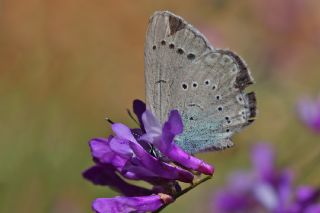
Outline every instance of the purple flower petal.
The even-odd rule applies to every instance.
[[[253,172],[241,171],[236,171],[229,177],[228,182],[228,188],[229,188],[235,191],[243,193],[246,193],[252,190],[253,184],[255,180],[255,176],[251,173]]]
[[[116,153],[122,157],[126,159],[130,158],[133,154],[133,152],[129,145],[129,141],[117,138],[118,137],[115,137],[111,139],[109,143],[110,149],[115,153]]]
[[[140,124],[140,128],[143,130],[144,130],[144,126],[142,120],[142,114],[146,111],[146,107],[145,103],[140,100],[136,99],[135,101],[134,99],[133,106],[133,110],[137,117]]]
[[[313,100],[309,98],[304,98],[299,101],[298,106],[298,113],[300,118],[307,126],[313,130],[318,133],[320,133],[320,98],[319,96],[318,100]]]
[[[292,184],[293,180],[293,176],[291,171],[287,170],[283,170],[280,175],[277,181],[277,190],[279,202],[277,209],[277,212],[284,212],[288,205],[291,200],[292,196],[292,189],[293,185]]]
[[[250,197],[244,195],[233,190],[225,190],[225,189],[219,191],[215,193],[215,196],[212,205],[213,212],[220,213],[225,213],[248,212],[248,208],[249,210],[251,206],[251,201]]]
[[[178,167],[175,167],[166,163],[165,163],[158,159],[152,156],[147,152],[138,144],[134,143],[130,143],[130,146],[141,163],[143,167],[147,168],[148,169],[153,172],[159,177],[171,180],[179,180],[183,182],[192,182],[193,178],[193,174],[189,172]]]
[[[320,204],[313,204],[315,205],[311,205],[307,207],[304,211],[304,213],[320,213]]]
[[[183,131],[183,123],[179,113],[178,110],[172,110],[169,115],[169,118],[167,122],[168,123],[170,124],[170,132],[175,135],[181,134]]]
[[[131,130],[126,126],[124,124],[118,123],[114,123],[116,124],[112,124],[112,129],[113,131],[119,139],[122,139],[134,142],[136,142],[136,140],[132,134]]]
[[[146,138],[144,139],[150,142],[155,141],[159,136],[160,138],[162,127],[161,129],[161,125],[158,119],[148,110],[147,110],[143,113],[142,117],[143,123],[147,134],[141,137],[147,137],[147,140]]]
[[[108,166],[96,165],[83,172],[83,176],[88,180],[97,185],[110,186],[110,187],[126,196],[141,196],[148,195],[152,194],[152,191],[144,188],[133,185],[128,183],[123,180],[116,174],[114,169]]]
[[[253,186],[253,194],[255,198],[264,208],[269,210],[271,212],[277,209],[279,204],[279,201],[277,192],[270,184],[263,182],[261,182],[254,185]]]
[[[108,164],[112,165],[120,170],[126,164],[127,160],[126,158],[121,157],[110,148],[110,141],[114,138],[110,137],[109,139],[99,138],[92,139],[89,143],[92,155],[97,162],[104,164]]]
[[[300,186],[297,190],[297,200],[300,202],[307,202],[313,199],[315,194],[317,193],[317,190],[312,187],[308,186]]]
[[[93,210],[97,212],[98,213],[118,213],[120,212],[125,213],[134,211],[139,212],[155,211],[161,207],[164,203],[164,202],[160,195],[149,195],[151,196],[131,197],[123,197],[119,196],[112,198],[97,198],[93,203]]]
[[[172,143],[168,148],[164,147],[164,149],[160,148],[159,149],[161,152],[171,160],[178,163],[183,166],[185,167],[193,170],[198,171],[207,175],[211,175],[215,172],[212,166],[197,158],[192,156],[180,148],[179,146],[174,143]]]
[[[254,146],[251,156],[253,165],[255,170],[261,178],[267,181],[271,181],[271,179],[275,176],[274,169],[274,154],[272,149],[270,145],[266,143],[259,143]]]

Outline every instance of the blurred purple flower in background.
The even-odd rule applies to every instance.
[[[254,213],[258,212],[279,213],[304,213],[308,209],[308,213],[319,213],[319,204],[316,204],[320,197],[319,191],[310,187],[301,188],[294,192],[294,187],[292,183],[292,175],[290,171],[286,170],[279,170],[275,167],[274,160],[274,153],[270,146],[266,143],[255,144],[251,155],[252,159],[253,169],[250,171],[242,171],[234,173],[230,178],[227,186],[217,191],[214,195],[212,206],[213,212],[218,213]]]
[[[92,139],[89,143],[91,149],[91,153],[96,164],[84,172],[83,176],[94,184],[108,186],[121,193],[125,197],[105,198],[98,198],[93,203],[93,210],[99,213],[112,212],[127,212],[136,211],[141,212],[150,211],[154,211],[166,204],[172,202],[178,193],[182,191],[178,182],[193,183],[194,177],[192,170],[196,171],[200,174],[213,175],[213,167],[198,159],[188,154],[174,143],[174,137],[183,132],[183,124],[178,111],[174,110],[170,112],[168,121],[161,126],[159,122],[146,107],[143,102],[136,100],[133,105],[134,111],[139,121],[140,129],[132,129],[120,123],[113,123],[112,128],[114,135],[104,138],[98,138]],[[126,182],[123,178],[131,180],[143,180],[154,186],[152,189],[143,188]]]
[[[320,204],[319,200],[320,194],[320,190],[309,186],[301,186],[297,188],[295,195],[295,199],[293,203],[289,208],[287,212],[290,213],[319,213],[320,211]]]
[[[315,132],[318,133],[320,133],[320,95],[317,99],[313,100],[310,98],[304,98],[299,101],[298,106],[298,113],[301,120],[304,124]]]

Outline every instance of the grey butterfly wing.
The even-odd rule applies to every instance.
[[[205,38],[190,25],[186,23],[183,19],[169,12],[165,11],[163,12],[157,12],[150,18],[147,33],[145,45],[145,68],[146,90],[146,101],[152,112],[163,122],[168,116],[168,110],[172,107],[171,103],[172,87],[173,79],[179,78],[184,71],[192,62],[188,57],[192,59],[195,55],[200,55],[210,51],[213,49],[209,44]],[[192,48],[192,52],[187,52],[185,51]]]
[[[253,92],[247,94],[243,91],[245,87],[253,83],[252,78],[244,62],[233,52],[226,50],[216,50],[206,54],[202,55],[191,65],[186,69],[186,73],[180,81],[188,85],[188,89],[177,89],[175,93],[175,98],[184,97],[184,107],[179,109],[181,113],[186,127],[184,133],[176,139],[178,144],[190,153],[194,153],[202,151],[217,150],[223,149],[234,145],[230,139],[233,134],[253,122],[256,115],[256,98]],[[177,82],[176,88],[179,88],[179,83]]]
[[[253,80],[243,60],[231,51],[214,49],[198,31],[179,17],[169,12],[156,12],[150,19],[145,48],[146,103],[162,122],[167,118],[169,110],[178,109],[182,116],[185,127],[184,133],[177,138],[176,143],[190,154],[203,151],[224,149],[233,145],[230,139],[233,133],[238,131],[252,122],[256,111],[256,102],[254,93],[245,94],[243,91]]]

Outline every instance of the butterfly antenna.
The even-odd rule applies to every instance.
[[[107,117],[104,119],[111,124],[114,124],[114,122],[110,119]]]
[[[127,112],[130,118],[139,126],[140,126],[139,122],[134,118],[130,110],[128,109],[127,108]]]

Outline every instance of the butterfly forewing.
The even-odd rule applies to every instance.
[[[172,86],[175,80],[185,74],[187,68],[193,61],[195,55],[200,55],[212,49],[206,40],[189,25],[179,17],[167,12],[157,12],[150,18],[145,45],[145,66],[146,88],[146,100],[148,105],[157,116],[163,122],[167,115],[169,108],[172,107],[170,97],[173,95]]]
[[[217,150],[232,146],[230,138],[232,134],[252,122],[255,115],[255,97],[254,93],[244,94],[243,89],[253,82],[248,69],[242,59],[231,51],[214,49],[207,41],[203,35],[181,18],[169,12],[157,12],[150,18],[145,47],[146,102],[151,111],[163,122],[167,117],[169,110],[178,109],[182,116],[184,123],[184,133],[177,138],[176,143],[189,153],[212,150]]]

